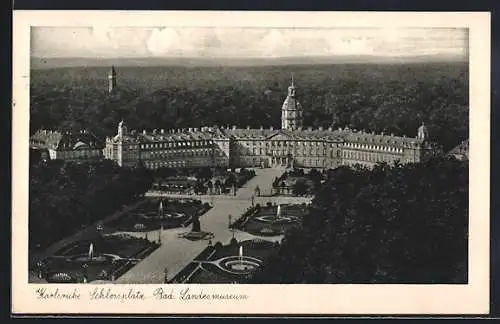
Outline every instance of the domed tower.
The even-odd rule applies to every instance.
[[[108,91],[110,94],[114,92],[116,88],[116,72],[114,66],[112,66],[108,74]]]
[[[282,118],[281,116],[282,124],[282,129],[290,130],[294,130],[302,126],[302,108],[301,104],[297,101],[296,96],[296,89],[294,85],[294,80],[292,74],[291,84],[288,88],[288,93],[282,107]]]
[[[417,139],[424,141],[428,141],[429,139],[429,133],[427,128],[423,122],[422,121],[422,125],[418,128],[417,136]]]

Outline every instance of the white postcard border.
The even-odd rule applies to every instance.
[[[13,85],[12,194],[12,302],[11,309],[13,313],[95,313],[150,314],[159,313],[182,314],[406,314],[481,314],[489,312],[489,233],[490,107],[490,14],[485,12],[466,13],[422,12],[213,12],[77,11],[13,11]],[[215,301],[199,300],[155,300],[151,294],[158,285],[48,285],[28,284],[28,226],[29,96],[30,26],[130,26],[246,27],[342,28],[347,27],[443,27],[469,28],[470,81],[470,141],[469,284],[465,285],[215,285],[160,285],[178,295],[187,286],[191,292],[245,294],[248,299]],[[89,293],[96,288],[110,288],[117,293],[126,292],[130,289],[142,291],[148,298],[144,300],[89,300]],[[75,288],[82,297],[77,300],[37,299],[35,290],[41,287],[71,292]]]

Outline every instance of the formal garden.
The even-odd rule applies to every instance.
[[[303,169],[296,168],[284,172],[281,177],[273,179],[273,194],[278,195],[285,195],[300,196],[313,195],[325,179],[325,175],[320,171],[313,169],[306,173]]]
[[[247,283],[252,279],[253,275],[278,248],[279,242],[272,242],[261,239],[255,239],[238,242],[234,237],[228,245],[222,245],[219,241],[215,245],[209,244],[197,257],[175,276],[169,280],[166,277],[166,281],[170,283],[196,283],[200,284],[213,283]],[[166,275],[168,275],[168,269],[166,269]]]
[[[130,232],[142,232],[146,233],[153,230],[174,228],[181,227],[185,227],[189,225],[195,220],[207,212],[212,206],[208,203],[203,203],[199,200],[189,199],[180,199],[150,198],[138,208],[125,214],[119,218],[106,224],[104,230],[107,232],[123,231]]]
[[[307,204],[295,205],[284,204],[280,205],[273,205],[269,203],[265,206],[261,206],[258,204],[248,210],[238,219],[229,225],[232,230],[238,230],[247,232],[253,235],[265,237],[268,236],[277,236],[282,235],[290,229],[300,224],[304,215],[307,213]]]
[[[94,237],[70,243],[58,250],[51,256],[43,260],[36,262],[36,271],[38,276],[50,283],[82,283],[96,281],[114,281],[160,246],[159,242],[150,241],[144,238],[138,238],[124,233],[105,234],[98,230]]]
[[[248,169],[234,169],[212,168],[204,167],[206,168],[184,169],[161,168],[155,171],[155,180],[152,185],[151,191],[166,193],[183,194],[209,194],[213,195],[228,194],[234,194],[235,191],[255,176],[255,171]]]

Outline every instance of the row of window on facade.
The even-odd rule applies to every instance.
[[[281,147],[292,146],[290,147],[297,146],[325,146],[328,144],[322,141],[241,141],[238,143],[240,143],[245,146],[260,146],[272,147],[274,146]],[[335,143],[330,143],[331,148],[332,147],[336,147],[338,145]]]
[[[201,147],[211,145],[213,144],[213,141],[209,140],[205,141],[185,141],[171,142],[157,143],[141,144],[140,147],[141,149],[160,148],[184,147]]]
[[[343,157],[347,159],[349,159],[361,161],[378,162],[384,162],[391,161],[395,160],[393,156],[389,156],[376,153],[372,153],[359,151],[343,151]]]
[[[332,166],[336,165],[336,162],[323,159],[314,159],[306,158],[298,157],[300,158],[295,158],[293,159],[303,165],[308,166],[314,165],[315,166],[324,166],[328,165]],[[240,162],[257,165],[264,161],[263,159],[256,158],[252,158],[241,157]]]
[[[390,152],[395,152],[400,153],[404,152],[402,148],[398,148],[387,146],[373,145],[354,143],[345,143],[345,147],[352,148],[370,150],[374,150]]]
[[[145,162],[145,166],[149,168],[153,168],[168,167],[176,168],[174,167],[185,167],[186,165],[186,161],[163,161],[161,162]]]
[[[140,155],[143,157],[159,158],[160,157],[177,157],[181,156],[192,157],[202,157],[218,155],[219,156],[224,156],[224,152],[220,151],[215,152],[212,150],[182,150],[178,151],[162,151],[144,152]]]
[[[180,168],[185,167],[191,165],[191,166],[196,165],[206,165],[206,163],[200,164],[196,164],[196,161],[190,161],[182,160],[180,161],[157,161],[153,162],[149,161],[145,161],[144,164],[147,168],[154,169],[165,167],[174,168]],[[217,161],[220,162],[222,161]]]
[[[249,155],[266,155],[283,156],[288,154],[292,154],[298,156],[321,156],[340,157],[340,151],[337,150],[333,151],[327,151],[325,148],[321,149],[303,149],[301,150],[297,148],[284,151],[283,150],[279,150],[264,149],[260,148],[260,149],[253,148],[252,150],[248,151],[240,150],[241,153],[246,153]]]
[[[58,151],[57,154],[60,157],[64,157],[68,158],[75,157],[73,158],[86,157],[98,156],[102,155],[102,150],[70,150],[68,151]]]

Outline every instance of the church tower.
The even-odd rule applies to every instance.
[[[110,94],[114,92],[116,88],[116,72],[114,68],[114,66],[112,66],[108,74],[108,93],[110,93]]]
[[[293,75],[292,74],[291,84],[288,88],[288,93],[282,107],[282,118],[281,116],[282,124],[282,129],[291,130],[295,130],[302,126],[302,107],[296,98],[296,89],[294,83]]]

